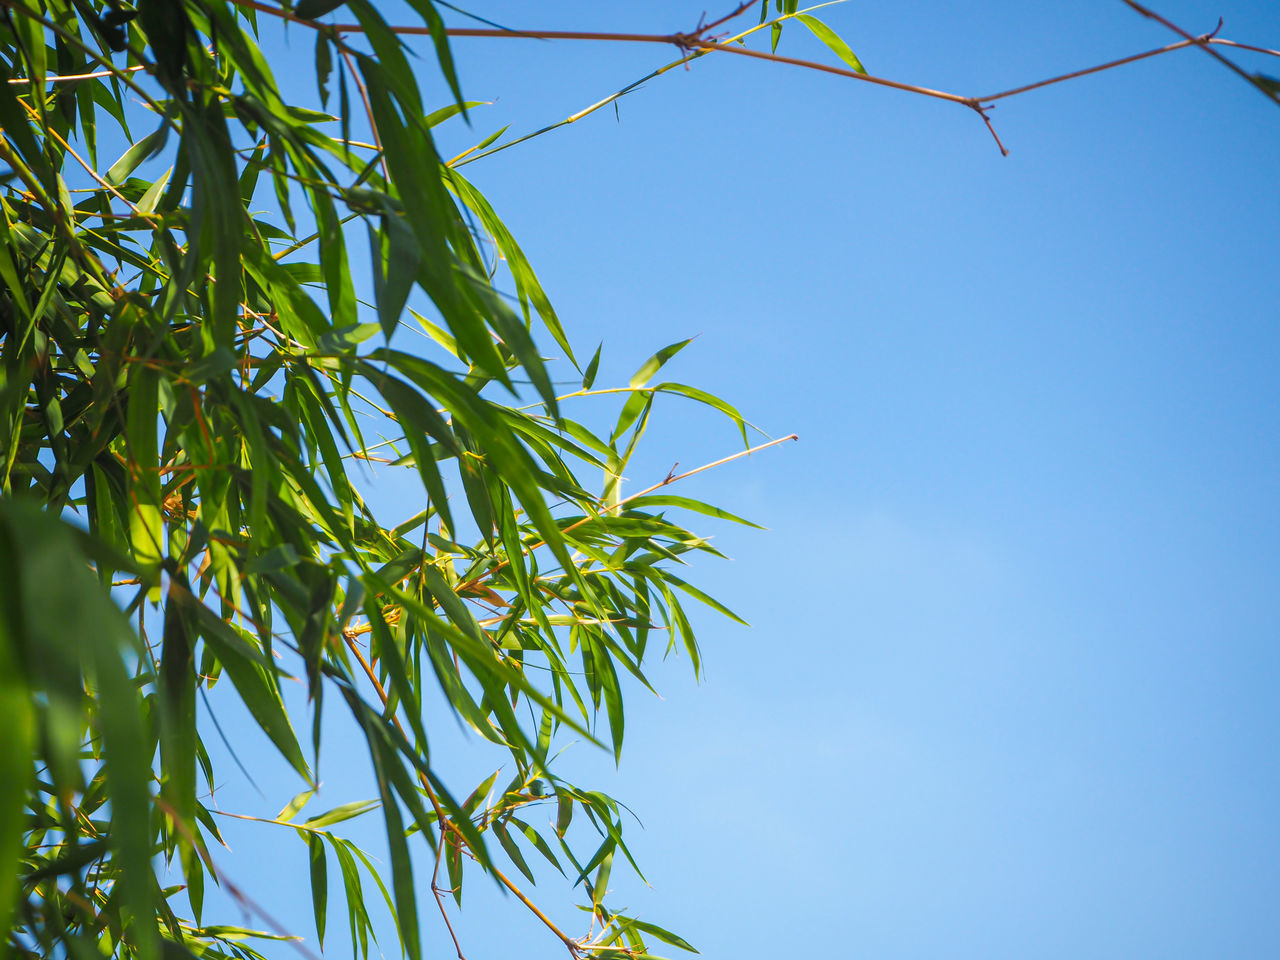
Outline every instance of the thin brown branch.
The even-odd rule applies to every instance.
[[[1005,147],[994,126],[987,111],[994,108],[989,105],[977,108],[977,111],[982,118],[988,130],[995,141],[1002,155],[1007,157],[1009,153],[1008,149]]]
[[[1152,19],[1194,44],[1203,48],[1206,52],[1250,83],[1255,86],[1253,77],[1226,57],[1211,49],[1207,42],[1209,38],[1216,34],[1223,26],[1220,19],[1217,28],[1210,34],[1199,37],[1195,37],[1183,29],[1154,11],[1133,0],[1122,0],[1126,5],[1146,18]],[[1275,98],[1268,95],[1271,99]]]
[[[1017,87],[994,94],[977,98],[980,102],[987,103],[1013,96],[1050,85],[1074,79],[1187,47],[1193,45],[1194,41],[1184,40],[1141,53],[1114,60],[1098,65],[1074,71],[1043,80]]]
[[[1106,62],[1095,66],[1063,74],[1044,80],[1020,86],[991,95],[976,98],[979,102],[986,103],[1020,94],[1036,89],[1074,79],[1152,57],[1194,46],[1206,47],[1216,45],[1227,46],[1280,58],[1280,51],[1229,40],[1211,35],[1204,35],[1199,37],[1192,37],[1141,53]],[[1245,72],[1244,77],[1252,82],[1252,78]]]
[[[756,50],[732,44],[698,40],[689,44],[703,50],[724,52],[773,62],[784,63],[921,95],[957,103],[977,109],[977,101],[973,98],[858,72],[851,69]]]
[[[791,434],[755,446],[750,448],[708,463],[694,469],[679,474],[669,475],[661,481],[647,488],[620,500],[618,506],[647,495],[665,486],[752,454],[788,441],[798,441],[798,434]],[[574,525],[578,526],[588,521],[584,520]]]
[[[755,5],[754,0],[746,0],[746,2],[742,2],[738,7],[726,15],[711,23],[700,26],[695,32],[699,35],[703,35],[717,28],[734,19]]]

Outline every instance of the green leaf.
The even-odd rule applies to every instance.
[[[303,823],[306,827],[317,829],[330,826],[337,823],[352,819],[378,807],[381,801],[376,800],[358,801],[341,805],[307,820]]]
[[[530,883],[536,884],[536,880],[514,840],[509,834],[504,824],[500,821],[496,821],[493,825],[493,832],[497,835],[501,845],[508,856]]]
[[[694,947],[681,937],[653,923],[632,919],[631,924],[637,929],[669,944],[692,953],[700,953]]]
[[[323,947],[326,922],[328,889],[326,853],[322,839],[319,835],[312,834],[308,839],[313,911],[319,945]]]
[[[573,811],[573,798],[566,793],[557,793],[557,817],[555,829],[558,836],[563,839],[572,819]]]
[[[312,775],[304,757],[273,676],[256,660],[243,656],[240,651],[227,643],[223,635],[218,632],[206,629],[203,633],[205,639],[213,645],[226,673],[256,722],[300,775],[309,783],[313,782]]]
[[[795,18],[802,23],[835,54],[855,71],[865,75],[867,72],[859,59],[844,40],[840,37],[823,22],[808,14],[797,14]]]
[[[644,387],[656,372],[673,356],[693,341],[689,338],[669,345],[661,349],[646,361],[631,378],[628,385],[632,388]]]
[[[282,821],[291,821],[296,814],[305,806],[316,793],[316,788],[310,788],[297,794],[277,815],[275,819]]]
[[[652,388],[655,392],[674,393],[707,405],[726,415],[737,424],[745,446],[749,445],[746,430],[748,423],[739,411],[733,406],[708,392],[683,384],[671,382],[666,382]]]
[[[533,827],[516,817],[512,816],[509,821],[515,824],[535,848],[563,875],[564,872],[553,852],[545,840]]]
[[[501,769],[494,772],[475,788],[462,805],[462,814],[468,818],[472,818],[489,793]]]
[[[345,5],[346,0],[299,0],[293,11],[295,16],[301,19],[314,20]]]
[[[601,356],[603,342],[601,342],[588,365],[581,381],[581,388],[588,391],[594,384]]]
[[[317,89],[322,105],[327,105],[329,93],[328,84],[332,69],[332,56],[330,48],[331,37],[322,31],[316,31],[315,65],[317,80]]]
[[[156,205],[166,187],[173,171],[171,166],[158,180],[151,184],[135,205],[138,211],[146,216],[155,212]]]
[[[131,548],[141,569],[151,575],[158,570],[163,554],[160,469],[157,436],[159,374],[154,367],[140,366],[134,370],[129,389],[128,413],[129,467],[132,477],[133,503],[129,515]],[[152,599],[158,599],[158,586],[152,594]]]
[[[699,589],[668,572],[664,571],[662,575],[666,581],[675,585],[685,592],[711,607],[723,615],[745,626],[749,624],[726,607]]]
[[[417,907],[412,868],[403,821],[394,796],[392,782],[394,778],[404,778],[406,774],[393,750],[377,728],[380,721],[363,710],[357,716],[365,729],[380,795],[391,859],[396,921],[402,948],[411,960],[421,960],[421,944],[419,939]]]
[[[424,119],[424,124],[429,128],[434,127],[459,114],[474,107],[490,103],[490,101],[466,101],[459,103],[453,103],[438,109],[427,115]]]
[[[120,158],[104,175],[104,179],[113,186],[119,186],[150,156],[163,145],[167,131],[164,127],[145,137],[128,148]]]
[[[594,909],[599,910],[607,891],[608,884],[610,877],[614,853],[612,848],[602,857],[592,888]]]
[[[681,508],[705,515],[727,520],[759,529],[765,529],[759,525],[722,509],[695,499],[673,495],[651,494],[628,501],[626,510],[631,511],[664,506]]]
[[[12,909],[16,902],[20,872],[18,866],[26,820],[24,813],[28,785],[32,777],[33,767],[31,760],[36,728],[31,689],[20,666],[18,645],[22,630],[22,613],[7,595],[0,599],[0,715],[5,718],[6,732],[0,739],[0,943],[8,943]],[[17,581],[14,570],[5,569],[19,555],[16,547],[0,532],[0,576],[12,587]]]
[[[530,302],[536,310],[550,333],[570,361],[576,364],[571,347],[561,324],[530,263],[513,236],[485,198],[464,178],[455,169],[448,171],[449,182],[466,205],[476,213],[485,227],[493,236],[511,271],[519,298],[527,316]],[[479,145],[476,149],[482,149],[490,140]]]
[[[382,220],[386,237],[385,244],[387,250],[385,273],[382,283],[377,288],[377,301],[379,320],[385,337],[389,340],[393,334],[422,264],[422,253],[416,236],[397,213],[389,209]]]
[[[28,503],[0,497],[0,573],[7,588],[0,594],[0,619],[9,650],[20,637],[28,675],[41,670],[44,656],[84,664],[93,675],[96,693],[95,722],[105,752],[107,793],[111,801],[110,843],[120,868],[119,891],[134,949],[141,960],[159,960],[159,941],[153,916],[158,888],[151,862],[152,836],[151,760],[155,748],[144,727],[141,702],[124,657],[135,658],[138,652],[128,623],[88,571],[86,561],[64,523]],[[0,833],[0,842],[12,843],[12,838]],[[22,712],[15,715],[20,726]]]

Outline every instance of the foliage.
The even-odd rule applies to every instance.
[[[305,787],[261,828],[295,832],[309,867],[317,940],[327,933],[329,880],[341,878],[351,943],[368,957],[373,929],[366,900],[375,889],[391,913],[402,953],[418,960],[422,942],[413,853],[435,865],[430,887],[447,927],[446,893],[461,900],[464,872],[491,875],[574,956],[643,957],[658,943],[692,950],[679,936],[614,908],[607,896],[616,855],[631,863],[618,801],[569,779],[557,752],[565,736],[582,736],[620,756],[625,731],[624,684],[647,684],[645,658],[679,649],[697,672],[701,656],[683,605],[691,598],[734,616],[675,571],[695,553],[717,553],[682,517],[745,522],[713,506],[664,491],[676,475],[624,497],[622,483],[660,393],[709,407],[730,420],[746,445],[749,426],[733,406],[692,386],[655,380],[686,340],[658,350],[624,386],[595,387],[600,350],[583,366],[519,244],[459,167],[529,139],[489,137],[442,163],[432,131],[469,115],[433,0],[413,0],[440,75],[414,72],[403,30],[390,27],[371,0],[138,0],[0,0],[0,458],[0,951],[28,956],[259,957],[258,946],[287,936],[204,921],[205,882],[219,884],[249,912],[260,908],[216,869],[208,847],[222,840],[210,795],[218,781],[197,716],[212,686],[236,697]],[[1264,49],[1187,33],[1127,0],[1184,38],[1162,48],[977,99],[872,76],[846,42],[793,0],[764,0],[758,23],[729,38],[708,35],[730,17],[672,36],[577,35],[676,45],[680,58],[534,137],[604,107],[648,79],[714,51],[804,66],[964,106],[984,119],[996,100],[1189,46]],[[303,817],[317,785],[326,703],[360,731],[370,760],[375,798]],[[435,696],[508,764],[463,795],[441,781],[429,749],[423,706]],[[520,889],[542,866],[582,888],[588,934],[566,934]],[[314,99],[288,96],[271,71],[269,52],[283,21],[314,40]],[[363,468],[376,461],[415,477],[422,508],[406,519],[375,500]],[[843,66],[798,61],[740,44],[758,31],[774,49],[786,21],[802,24]],[[340,832],[351,819],[381,816],[389,871]],[[564,394],[542,353],[552,343],[577,373]],[[307,691],[306,712],[288,708],[280,680],[297,676]],[[340,9],[358,21],[340,29],[315,19]],[[1241,73],[1275,100],[1274,80]]]
[[[689,948],[678,936],[610,909],[605,898],[616,854],[630,861],[616,801],[570,781],[551,757],[563,731],[622,750],[625,720],[621,674],[645,680],[645,657],[679,647],[697,671],[700,653],[683,606],[690,597],[733,615],[673,571],[692,554],[717,552],[678,518],[691,513],[738,521],[718,508],[656,489],[623,497],[621,477],[648,425],[655,396],[666,392],[724,413],[747,440],[747,426],[733,406],[690,386],[654,380],[683,342],[658,351],[624,387],[594,388],[599,351],[583,369],[522,250],[480,193],[436,153],[431,130],[465,111],[440,18],[429,0],[415,0],[452,100],[429,104],[400,39],[369,0],[350,0],[360,37],[314,26],[316,101],[303,106],[285,96],[256,37],[281,26],[246,1],[5,0],[0,31],[0,160],[5,165],[0,254],[0,715],[0,907],[8,950],[27,956],[258,956],[252,939],[280,936],[203,922],[204,884],[222,882],[208,851],[221,834],[207,798],[216,781],[196,709],[210,686],[229,685],[306,787],[265,829],[296,830],[309,859],[318,936],[324,941],[329,871],[342,875],[352,941],[369,954],[368,877],[386,894],[404,954],[421,954],[411,844],[424,844],[458,897],[467,861],[517,893],[512,909],[533,908],[506,873],[534,880],[530,859],[544,859],[583,888],[592,934],[577,940],[545,921],[573,955],[642,956],[654,941]],[[362,732],[376,776],[376,800],[299,819],[317,780],[323,708],[345,711]],[[505,781],[494,774],[460,800],[433,767],[421,707],[437,685],[457,717],[509,755]],[[388,518],[361,494],[360,459],[413,470],[425,505],[412,516]],[[334,827],[375,810],[384,820],[390,867],[385,876]],[[564,412],[569,397],[621,407],[605,436]],[[580,372],[573,390],[559,396],[539,347],[551,341]],[[280,680],[296,673],[306,683],[309,717],[286,711]],[[313,19],[340,4],[301,0],[295,15]],[[182,884],[160,888],[165,863],[182,874]],[[555,828],[540,828],[533,808],[554,812]],[[368,265],[354,270],[355,248],[368,243]]]

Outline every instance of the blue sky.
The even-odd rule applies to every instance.
[[[629,803],[645,825],[631,836],[651,889],[614,870],[620,898],[714,956],[848,955],[880,958],[1257,957],[1280,954],[1280,720],[1275,693],[1280,676],[1280,437],[1276,163],[1280,110],[1204,54],[1191,49],[1001,102],[993,117],[1011,156],[1003,159],[975,115],[959,107],[802,70],[715,54],[664,76],[593,117],[467,167],[529,254],[580,354],[605,342],[599,385],[622,381],[659,346],[700,335],[669,367],[672,377],[721,394],[772,435],[799,433],[801,440],[689,480],[679,492],[711,500],[770,529],[712,529],[731,563],[699,562],[696,581],[752,622],[750,629],[702,617],[706,678],[695,686],[683,659],[655,669],[663,701],[633,689],[622,769],[582,744],[569,754],[571,769]],[[966,5],[919,1],[835,6],[822,11],[873,73],[966,94],[988,93],[1174,40],[1116,0]],[[494,103],[440,131],[446,157],[508,122],[514,135],[563,118],[672,59],[660,46],[456,40],[464,93]],[[702,5],[491,2],[472,8],[509,26],[661,32],[692,29]],[[235,828],[226,868],[302,932],[310,909],[302,846]],[[630,470],[631,490],[737,449],[734,430],[672,400],[660,406],[649,451]],[[458,926],[468,958],[563,954],[487,885],[471,883]],[[1159,11],[1198,34],[1225,17],[1223,37],[1280,47],[1274,4],[1168,0]],[[269,798],[245,789],[228,763],[225,806],[271,816],[295,789],[263,745],[249,749]],[[369,796],[363,762],[338,742],[322,762],[322,804]],[[439,718],[438,762],[473,783],[498,765]],[[792,24],[778,52],[832,61],[823,47]],[[311,54],[295,35],[272,66]],[[423,80],[442,104],[448,98],[431,67]],[[1280,74],[1280,62],[1238,57],[1250,67]],[[432,928],[436,956],[452,952]]]

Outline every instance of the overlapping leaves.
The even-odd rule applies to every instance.
[[[330,864],[343,881],[352,943],[367,955],[373,929],[363,895],[370,876],[393,917],[403,951],[416,959],[421,942],[410,843],[426,842],[460,896],[466,861],[510,884],[497,859],[532,883],[530,855],[583,886],[598,956],[644,956],[647,938],[688,947],[663,928],[612,912],[604,900],[616,853],[630,861],[615,800],[569,782],[549,757],[561,728],[622,750],[625,675],[646,686],[645,657],[677,647],[700,662],[684,599],[720,606],[672,570],[691,552],[716,552],[671,514],[738,519],[707,504],[662,492],[625,498],[621,481],[661,393],[713,407],[747,430],[736,409],[687,384],[650,382],[683,342],[660,351],[633,377],[607,436],[567,416],[565,405],[615,401],[619,391],[593,389],[598,351],[575,391],[559,396],[536,342],[545,335],[576,363],[562,325],[519,246],[480,192],[437,157],[431,127],[464,110],[438,15],[417,0],[453,103],[430,114],[403,44],[368,0],[347,3],[367,43],[316,30],[317,104],[286,102],[261,50],[254,7],[215,0],[141,0],[136,8],[78,0],[5,0],[0,30],[0,163],[6,165],[0,243],[0,705],[11,732],[0,751],[0,913],[13,906],[5,943],[22,954],[257,957],[241,928],[202,925],[205,879],[220,880],[207,848],[221,839],[211,811],[197,797],[215,786],[196,703],[215,682],[230,685],[265,735],[313,790],[322,703],[341,703],[365,737],[374,774],[370,802],[297,821],[306,793],[267,823],[296,831],[307,848],[318,937],[325,938]],[[494,775],[459,802],[433,770],[421,706],[438,689],[462,721],[506,753],[506,787]],[[388,524],[363,496],[362,460],[414,470],[421,483],[421,510]],[[386,821],[390,874],[329,827],[376,809]],[[182,870],[188,919],[148,865],[159,854]],[[313,717],[291,714],[279,689],[286,670],[305,679]],[[576,812],[596,836],[586,849],[569,826]],[[293,14],[314,19],[339,4],[301,3]],[[535,826],[538,807],[555,809],[555,828]],[[533,406],[520,406],[519,384],[532,385]],[[514,304],[498,289],[509,277]]]

